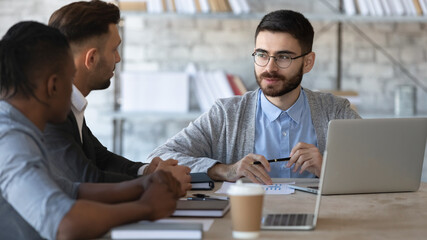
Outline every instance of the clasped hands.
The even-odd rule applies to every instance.
[[[186,191],[191,190],[191,178],[189,174],[191,170],[190,168],[186,166],[178,165],[178,161],[174,159],[169,159],[164,161],[160,158],[159,157],[155,157],[146,168],[143,175],[151,174],[152,173],[161,170],[172,173],[172,176],[176,178],[180,184],[181,188],[181,195],[185,195]]]

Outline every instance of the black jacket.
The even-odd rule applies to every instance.
[[[45,140],[47,147],[51,154],[52,158],[50,159],[52,167],[56,168],[54,171],[74,182],[118,182],[136,178],[138,169],[143,165],[141,162],[134,162],[107,150],[92,133],[84,120],[82,130],[83,143],[81,142],[77,122],[74,115],[71,110],[66,121],[60,124],[48,124],[44,132]]]

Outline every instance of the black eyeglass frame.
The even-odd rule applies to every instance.
[[[261,65],[256,62],[255,59],[255,54],[258,52],[256,51],[255,50],[252,54],[253,58],[255,64],[261,67],[264,67],[268,65],[270,61],[271,58],[273,58],[276,65],[278,67],[282,69],[284,69],[288,68],[291,64],[293,60],[303,57],[312,52],[310,51],[295,57],[289,57],[290,61],[291,60],[288,66],[284,67],[280,67],[277,63],[277,58],[276,56],[272,56],[268,55],[268,60],[266,64],[265,65]]]

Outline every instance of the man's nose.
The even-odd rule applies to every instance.
[[[275,58],[274,57],[270,57],[270,59],[268,63],[265,67],[268,72],[277,72],[279,69],[275,61]]]
[[[117,50],[115,58],[116,63],[117,63],[121,61],[121,57],[119,52]]]

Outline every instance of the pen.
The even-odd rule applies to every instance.
[[[199,201],[214,200],[228,200],[228,197],[224,196],[223,197],[219,196],[217,197],[188,197],[187,200]]]
[[[281,158],[269,160],[267,160],[269,163],[274,162],[285,161],[289,161],[290,159],[290,157],[286,157],[288,158]],[[261,162],[259,161],[255,161],[251,164],[261,164]]]

